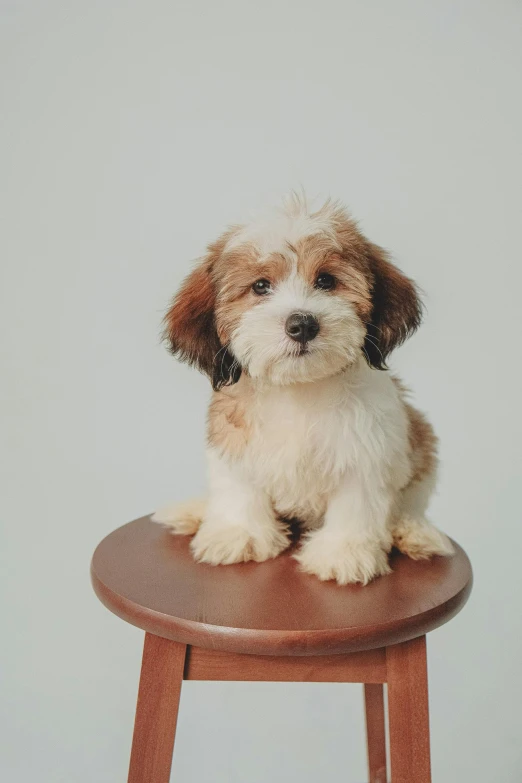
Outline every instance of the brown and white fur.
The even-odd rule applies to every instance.
[[[190,546],[197,560],[217,565],[274,558],[290,544],[285,520],[297,517],[306,531],[295,557],[304,571],[343,584],[367,581],[389,572],[388,553],[393,545],[414,559],[453,553],[449,539],[426,520],[425,511],[436,480],[436,440],[430,423],[406,401],[403,386],[385,370],[387,355],[419,326],[422,310],[415,286],[389,260],[384,250],[368,241],[340,205],[329,201],[314,212],[303,197],[291,196],[273,215],[230,228],[210,249],[180,289],[166,317],[166,334],[174,354],[210,375],[214,390],[208,417],[209,499],[157,511],[153,518],[179,534],[195,534]],[[297,340],[287,333],[290,315],[311,318],[319,333]]]

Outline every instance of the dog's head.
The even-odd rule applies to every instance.
[[[422,308],[415,286],[388,259],[384,250],[368,241],[340,205],[328,201],[320,210],[311,211],[303,198],[292,197],[273,216],[230,229],[208,249],[208,253],[184,282],[165,318],[165,333],[174,354],[208,374],[215,389],[238,380],[243,369],[252,377],[265,379],[274,384],[314,381],[337,373],[355,363],[362,353],[370,366],[385,370],[387,355],[419,326]]]

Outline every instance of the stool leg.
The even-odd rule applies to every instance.
[[[145,638],[137,705],[131,754],[128,783],[169,783],[179,702],[187,646],[147,633]]]
[[[384,692],[382,684],[364,684],[367,745],[369,774],[369,783],[386,783],[387,779],[384,701]]]
[[[393,783],[431,783],[429,720],[426,645],[426,637],[423,636],[408,642],[388,647],[387,655],[388,705],[390,741],[391,776]]]

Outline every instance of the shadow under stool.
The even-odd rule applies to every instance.
[[[365,586],[353,585],[342,587],[300,572],[289,551],[268,562],[215,567],[195,563],[189,549],[189,537],[175,537],[145,516],[114,531],[99,544],[92,559],[91,572],[95,592],[104,605],[122,619],[146,631],[128,783],[169,783],[182,680],[336,682],[364,684],[368,757],[370,783],[387,783],[384,683],[387,691],[391,776],[392,783],[431,783],[426,639],[426,633],[448,621],[464,606],[472,587],[472,572],[468,556],[457,544],[455,556],[416,562],[394,551],[391,556],[392,573]]]

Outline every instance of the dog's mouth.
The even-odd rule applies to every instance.
[[[310,354],[311,352],[309,345],[306,343],[298,345],[292,352],[291,356],[296,358],[306,356]]]
[[[307,344],[302,344],[289,347],[285,352],[284,355],[280,356],[278,361],[286,362],[300,359],[304,360],[305,358],[310,356],[312,352],[310,348]]]

